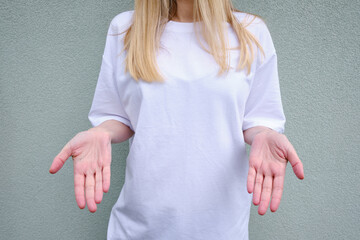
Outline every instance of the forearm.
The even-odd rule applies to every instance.
[[[275,131],[267,127],[263,126],[256,126],[254,127],[249,128],[244,131],[243,132],[244,139],[247,144],[251,145],[254,137],[257,134],[264,131]]]
[[[111,143],[120,143],[129,139],[134,133],[128,126],[121,122],[116,120],[108,120],[95,127],[89,129],[88,131],[100,131],[104,132],[108,135],[111,140]]]

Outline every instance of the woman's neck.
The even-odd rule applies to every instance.
[[[194,0],[176,0],[177,4],[177,11],[175,16],[171,19],[172,21],[185,22],[193,22],[193,8]]]

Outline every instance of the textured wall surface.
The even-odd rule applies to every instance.
[[[110,210],[117,199],[123,184],[128,142],[113,145],[113,159],[110,191],[106,193],[96,213],[90,213],[87,209],[81,210],[76,205],[73,186],[73,165],[70,158],[57,174],[51,175],[48,171],[53,159],[67,141],[77,133],[92,127],[87,119],[99,71],[106,33],[110,21],[118,12],[133,9],[133,1],[64,0],[60,1],[30,0],[1,0],[0,5],[0,150],[1,154],[0,183],[1,192],[0,205],[0,239],[105,239]],[[258,215],[256,206],[252,207],[250,222],[250,239],[358,239],[360,234],[358,223],[360,219],[359,150],[359,105],[359,64],[360,0],[276,1],[254,0],[250,1],[233,1],[238,8],[262,16],[268,24],[278,54],[280,83],[284,108],[287,120],[285,133],[294,146],[304,165],[305,178],[302,182],[296,178],[289,163],[283,195],[279,210],[275,213],[268,212],[263,216]]]

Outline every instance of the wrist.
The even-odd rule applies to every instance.
[[[91,128],[86,131],[93,132],[99,132],[105,135],[106,135],[110,142],[112,141],[112,136],[111,132],[107,130],[108,129],[101,127],[98,126]]]
[[[243,130],[244,139],[247,144],[251,145],[256,135],[257,136],[258,134],[269,133],[270,133],[274,131],[273,129],[263,126],[256,126],[245,130],[244,132]]]

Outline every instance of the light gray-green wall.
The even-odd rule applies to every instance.
[[[110,21],[118,12],[133,9],[133,1],[64,0],[60,1],[40,0],[1,0],[0,5],[0,156],[1,160],[0,171],[0,239],[105,239],[110,210],[117,199],[124,180],[125,159],[128,152],[128,141],[113,146],[112,174],[110,192],[106,193],[96,213],[91,213],[86,209],[80,211],[75,201],[73,185],[73,166],[71,157],[57,174],[51,175],[48,171],[53,159],[67,141],[78,132],[92,127],[87,119],[99,71],[106,33]],[[360,204],[359,183],[359,129],[359,81],[359,47],[360,2],[347,0],[338,1],[328,0],[301,1],[285,0],[281,1],[251,0],[253,1],[233,1],[239,9],[261,15],[266,21],[271,32],[278,55],[280,80],[284,109],[287,119],[285,132],[304,164],[305,178],[302,182],[296,178],[289,163],[283,196],[279,210],[275,213],[268,212],[263,216],[257,215],[257,207],[253,206],[250,221],[250,239],[359,239]]]

